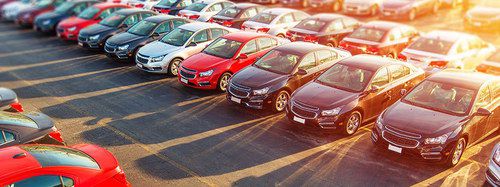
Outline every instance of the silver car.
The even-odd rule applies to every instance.
[[[500,143],[497,143],[493,150],[489,163],[488,168],[486,172],[486,178],[488,182],[489,183],[493,186],[500,186]]]
[[[185,17],[189,19],[198,21],[202,22],[206,22],[213,16],[225,8],[232,6],[235,3],[225,0],[202,0],[197,2],[190,5],[184,9],[179,12],[178,15],[179,16]]]
[[[285,8],[270,8],[272,9],[267,9],[253,17],[249,20],[243,23],[241,29],[245,31],[250,31],[254,32],[265,33],[276,36],[281,37],[285,37],[287,31],[297,25],[301,21],[305,19],[310,16],[310,15],[302,11],[293,9]]]
[[[345,0],[343,5],[343,9],[346,14],[359,15],[368,15],[373,16],[379,13],[380,8],[382,4],[383,0]]]
[[[183,25],[177,28],[157,41],[148,44],[140,48],[136,56],[136,66],[141,70],[153,73],[166,73],[177,76],[179,64],[185,59],[200,52],[213,40],[228,33],[235,31],[235,29],[230,29],[217,24],[209,23],[197,22]]]
[[[2,12],[2,19],[8,21],[14,21],[17,19],[17,15],[23,10],[25,10],[34,6],[34,4],[38,1],[34,0],[22,0],[20,1],[15,1],[8,3],[2,7],[1,14]]]

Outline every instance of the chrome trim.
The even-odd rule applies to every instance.
[[[293,101],[291,103],[291,108],[290,106],[291,111],[293,114],[305,119],[313,119],[317,118],[319,114],[315,111],[319,111],[319,108],[315,110],[315,109],[308,108],[304,106],[301,106],[302,103],[298,104],[297,103],[299,102]],[[314,113],[314,117],[306,117],[301,115],[294,111],[294,106],[295,106],[303,110]]]
[[[417,147],[421,144],[420,143],[418,140],[406,138],[407,137],[398,136],[397,134],[393,134],[390,132],[386,131],[382,131],[382,138],[388,142],[394,145],[399,146],[405,148],[410,148],[412,149]],[[386,138],[385,135],[386,132],[390,133],[395,136],[397,136],[401,138],[405,138],[404,139],[416,141],[418,143],[414,146],[407,146],[398,144],[391,141]]]
[[[398,135],[398,136],[410,139],[418,139],[422,138],[422,136],[418,134],[405,131],[401,130],[397,128],[385,125],[384,124],[385,129],[393,134]]]

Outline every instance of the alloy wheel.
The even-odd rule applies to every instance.
[[[178,75],[178,71],[181,60],[177,59],[176,59],[172,61],[170,65],[169,72],[170,70],[170,74],[175,76]]]
[[[219,81],[218,88],[220,91],[225,92],[227,90],[227,86],[229,82],[229,80],[231,76],[231,74],[229,73],[224,73],[221,77]]]
[[[359,127],[361,123],[361,118],[359,114],[359,113],[356,112],[352,114],[351,115],[348,119],[346,125],[345,133],[348,135],[351,135],[355,133]]]
[[[465,146],[465,141],[462,137],[457,143],[457,144],[453,152],[451,163],[452,165],[456,165],[459,162],[464,150]]]
[[[284,110],[288,101],[289,97],[289,94],[285,91],[281,91],[276,98],[275,105],[275,110],[276,112],[280,112]]]

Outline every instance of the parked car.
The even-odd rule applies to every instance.
[[[479,62],[483,61],[496,50],[494,46],[484,41],[478,37],[470,34],[452,31],[446,31],[438,30],[427,33],[416,40],[414,42],[401,52],[400,58],[419,67],[426,69],[435,67],[440,68],[452,68],[465,69],[463,68],[471,69],[477,66]]]
[[[99,3],[91,6],[86,9],[75,17],[75,16],[66,19],[62,21],[58,24],[56,29],[58,37],[59,37],[65,40],[77,40],[80,30],[89,26],[100,22],[101,20],[106,18],[114,12],[121,9],[126,8],[131,8],[127,5],[115,3]]]
[[[56,128],[53,122],[49,117],[44,114],[40,113],[13,113],[2,111],[0,111],[0,148],[21,144],[32,143],[39,143],[60,145],[64,144],[60,131]]]
[[[306,8],[309,7],[309,0],[280,0],[280,3],[282,6],[289,7]]]
[[[17,0],[19,1],[14,1],[6,4],[3,6],[1,11],[2,15],[2,20],[7,21],[14,21],[16,20],[19,13],[20,12],[23,10],[27,9],[34,6],[38,0]]]
[[[160,0],[128,0],[126,4],[132,7],[145,9],[150,10],[152,10],[153,6],[160,2]]]
[[[260,57],[273,48],[283,43],[283,41],[278,38],[265,34],[242,32],[238,32],[225,35],[215,40],[200,53],[193,55],[182,62],[182,66],[180,68],[180,72],[178,76],[179,80],[183,85],[199,89],[213,90],[214,89],[225,92],[230,78],[233,74],[252,64]]]
[[[0,0],[0,11],[3,7],[3,6],[9,3],[16,1],[17,0]],[[0,16],[1,18],[1,13]]]
[[[442,162],[448,166],[455,166],[459,161],[465,149],[479,142],[486,137],[499,129],[500,113],[499,109],[500,99],[500,78],[480,73],[452,70],[435,73],[416,86],[399,101],[385,110],[378,118],[372,130],[371,139],[377,146],[419,160]]]
[[[118,10],[108,17],[104,19],[97,24],[92,25],[85,28],[80,31],[78,37],[78,44],[83,47],[89,49],[103,49],[106,41],[111,37],[117,34],[125,31],[129,28],[142,20],[157,14],[149,10],[133,8]]]
[[[194,3],[188,6],[184,9],[179,11],[178,16],[184,17],[189,19],[198,21],[202,22],[206,22],[216,14],[225,8],[232,6],[235,3],[225,0],[202,0]]]
[[[177,76],[180,63],[191,56],[200,52],[212,41],[232,31],[219,25],[199,22],[182,25],[177,28],[157,41],[152,42],[140,48],[136,56],[136,66],[143,71],[154,73],[167,73],[174,76]]]
[[[372,54],[391,57],[392,58],[397,58],[401,51],[402,51],[413,41],[418,38],[420,34],[414,27],[403,24],[393,22],[381,21],[373,21],[362,25],[362,26],[355,30],[349,35],[344,38],[340,43],[340,47],[350,51],[353,55],[358,54]]]
[[[159,13],[171,15],[176,15],[178,14],[180,10],[182,10],[188,6],[194,3],[194,0],[161,0],[160,2],[153,6],[152,10]]]
[[[380,7],[381,7],[384,0],[344,0],[342,9],[346,14],[355,15],[365,15],[373,16],[377,15],[380,11]]]
[[[110,186],[117,187],[129,187],[130,185],[123,171],[115,157],[108,151],[96,145],[86,144],[80,144],[69,147],[44,145],[29,145],[13,146],[0,149],[0,165],[3,165],[0,169],[0,186],[18,187],[19,186],[85,186],[106,187]]]
[[[0,88],[0,110],[3,110],[17,112],[23,112],[24,110],[21,104],[18,99],[17,94],[12,90],[7,88],[1,87]]]
[[[266,9],[266,7],[265,6],[249,3],[239,3],[232,6],[226,8],[219,12],[210,19],[209,22],[211,22],[219,24],[224,26],[229,27],[240,29],[243,23],[243,22],[247,21],[254,16]]]
[[[72,16],[76,16],[77,15],[87,8],[99,2],[100,1],[94,0],[76,0],[74,1],[69,1],[65,2],[56,8],[54,11],[41,14],[35,18],[34,23],[34,29],[38,31],[47,32],[54,32],[59,22],[63,20]]]
[[[477,71],[481,72],[498,76],[500,76],[500,50],[498,50],[495,52],[489,57],[484,61],[479,64],[476,68]]]
[[[464,17],[464,23],[465,29],[470,30],[477,30],[494,33],[500,33],[500,1],[481,1],[481,3],[473,8],[467,11]]]
[[[131,27],[125,32],[117,34],[111,37],[106,41],[104,49],[108,57],[118,60],[129,60],[133,62],[139,48],[151,42],[159,39],[174,29],[191,21],[183,18],[166,15],[159,15],[155,16],[149,17],[143,20]]]
[[[407,0],[403,1],[399,0],[384,0],[384,1],[381,7],[382,17],[384,19],[405,19],[410,21],[414,20],[418,16],[423,15],[429,13],[437,13],[440,8],[441,4],[440,0]]]
[[[35,5],[35,6],[25,9],[19,12],[15,21],[15,22],[21,26],[32,26],[36,17],[41,14],[44,13],[53,11],[56,7],[64,3],[66,1],[64,0],[39,0]]]
[[[327,10],[335,12],[338,12],[342,10],[344,0],[309,0],[309,2],[310,6],[316,9]]]
[[[409,64],[393,59],[371,55],[357,55],[352,57],[344,59],[337,63],[313,81],[296,90],[292,95],[289,103],[286,109],[288,119],[294,124],[303,127],[310,127],[325,130],[336,130],[341,132],[346,135],[353,135],[361,125],[376,118],[383,110],[394,103],[401,98],[401,91],[410,89],[425,78],[424,71]]]
[[[301,21],[305,19],[310,16],[308,14],[302,11],[293,9],[283,8],[271,8],[267,9],[253,17],[249,20],[243,23],[241,29],[245,31],[249,31],[263,33],[268,33],[268,34],[280,37],[285,37],[288,30],[296,25]]]
[[[230,102],[256,109],[261,109],[269,107],[276,112],[280,112],[284,110],[290,96],[296,89],[312,80],[324,71],[340,60],[350,56],[349,52],[342,50],[321,45],[304,42],[293,42],[276,47],[267,53],[252,65],[245,68],[233,75],[229,82],[227,98]]]
[[[491,155],[486,173],[486,178],[488,183],[492,186],[499,186],[500,184],[500,143],[497,143],[494,148]]]
[[[441,0],[442,5],[446,5],[451,8],[455,8],[462,4],[465,0]]]
[[[361,26],[360,22],[353,18],[337,14],[320,13],[303,20],[298,24],[294,27],[289,30],[286,34],[286,38],[292,41],[303,41],[322,44],[332,47],[338,47],[339,43],[343,38],[351,33],[356,29]]]

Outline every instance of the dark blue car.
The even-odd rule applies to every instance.
[[[47,32],[54,32],[57,25],[61,21],[72,16],[77,15],[85,9],[90,6],[94,4],[100,2],[96,0],[77,0],[75,1],[69,1],[64,3],[57,7],[54,11],[46,13],[40,14],[42,15],[37,16],[34,22],[34,29],[38,31]]]
[[[180,10],[182,10],[186,7],[192,4],[195,0],[161,0],[159,3],[154,6],[153,5],[153,10],[159,13],[171,15],[176,15],[178,14]]]

